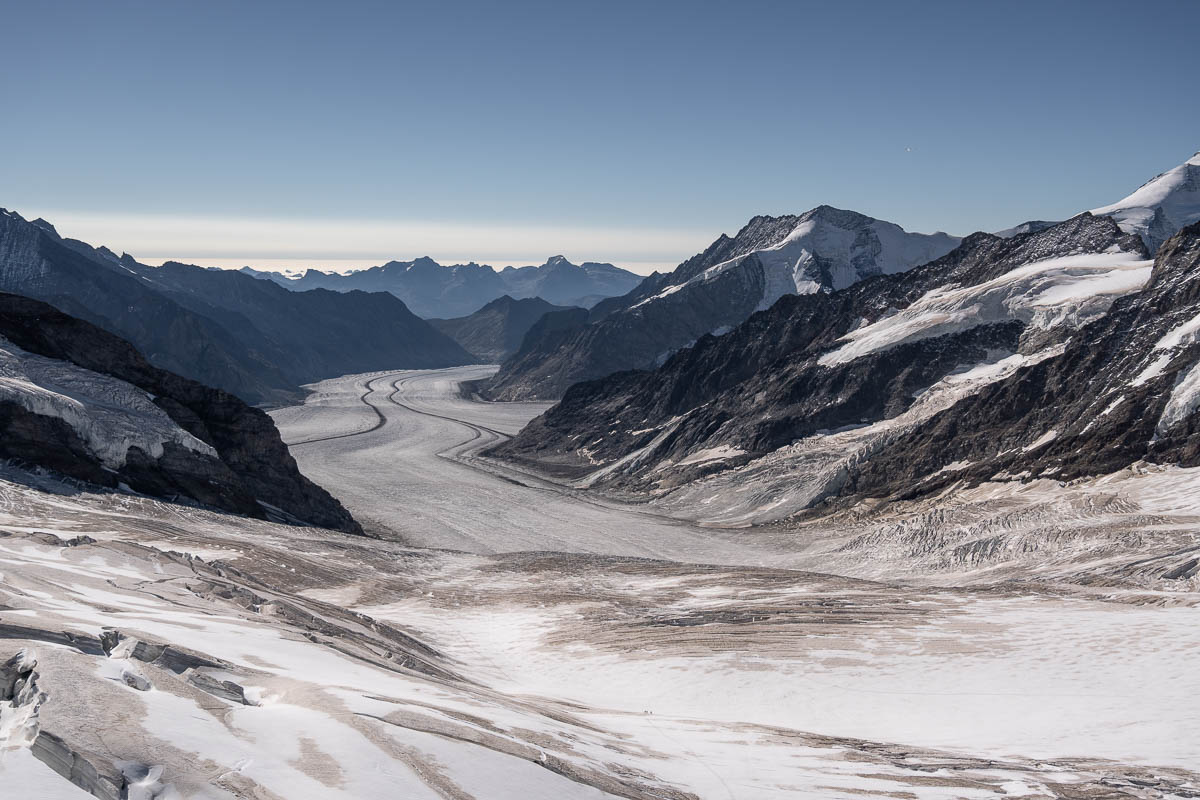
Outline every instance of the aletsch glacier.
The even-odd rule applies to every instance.
[[[1195,202],[1200,155],[1117,203],[1060,223],[1036,222],[1001,235],[927,236],[826,206],[796,217],[760,217],[668,275],[650,279],[579,326],[538,325],[496,379],[494,367],[378,370],[312,384],[305,403],[271,412],[297,466],[353,514],[367,538],[293,524],[334,507],[262,508],[257,519],[211,510],[201,500],[101,490],[25,458],[0,473],[0,785],[15,795],[40,797],[533,798],[1189,797],[1200,793],[1196,694],[1200,587],[1200,209]],[[59,452],[117,471],[130,447],[243,469],[241,458],[161,397],[55,353],[39,354],[6,342],[0,384],[14,433],[63,436]],[[646,356],[646,371],[618,373],[569,388],[561,401],[483,402],[470,390],[554,397],[550,366],[622,367],[605,355],[614,342]],[[672,317],[680,322],[669,344],[646,333]]]

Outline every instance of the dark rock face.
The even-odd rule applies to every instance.
[[[402,301],[387,293],[354,291],[342,293],[323,289],[291,293],[271,282],[257,280],[236,271],[214,270],[171,262],[156,268],[144,267],[126,256],[121,263],[132,268],[176,302],[216,320],[251,343],[292,380],[302,384],[337,375],[386,369],[420,369],[453,366],[472,362],[471,354],[408,310]]]
[[[479,363],[500,363],[516,353],[529,330],[546,314],[569,310],[565,307],[554,305],[537,297],[527,298],[518,300],[506,295],[493,301],[471,315],[453,319],[429,319],[429,323],[454,340],[462,347],[475,356]]]
[[[1167,336],[1200,320],[1200,226],[1199,222],[1180,231],[1159,250],[1150,282],[1141,292],[1117,301],[1107,315],[1079,331],[1062,355],[1030,367],[969,397],[932,419],[853,472],[844,490],[847,494],[903,496],[933,491],[954,480],[983,481],[999,473],[1066,479],[1115,471],[1140,460],[1186,466],[1200,466],[1200,394],[1188,395],[1189,380],[1199,379],[1200,335]],[[936,474],[944,465],[969,461],[970,467],[952,474]],[[1029,446],[1044,438],[1049,440],[1039,447]]]
[[[406,262],[392,261],[383,265],[343,275],[312,270],[295,279],[248,270],[250,274],[270,280],[294,291],[322,288],[343,292],[354,290],[389,292],[400,299],[421,318],[456,318],[472,314],[487,304],[505,295],[518,299],[538,297],[550,303],[565,306],[592,306],[601,299],[624,294],[639,284],[642,277],[611,264],[590,262],[576,266],[562,256],[554,256],[541,266],[509,267],[497,271],[491,266],[474,263],[444,266],[427,257]]]
[[[0,294],[0,334],[22,350],[120,379],[151,394],[154,403],[181,428],[216,450],[216,458],[167,442],[158,459],[132,447],[119,471],[104,466],[62,419],[32,413],[11,402],[0,403],[0,455],[49,468],[69,476],[110,488],[123,482],[139,492],[168,499],[186,497],[203,504],[251,516],[324,527],[360,534],[362,530],[336,499],[301,475],[269,416],[232,395],[154,367],[126,341],[87,322],[65,314],[44,303],[17,295]]]
[[[831,366],[820,361],[850,332],[907,306],[938,287],[978,287],[1025,264],[1065,256],[1121,251],[1136,257],[1148,257],[1139,238],[1122,232],[1113,220],[1085,214],[1047,229],[1005,237],[975,233],[945,257],[902,274],[876,276],[837,292],[786,296],[724,336],[705,336],[652,372],[628,371],[570,387],[561,402],[492,453],[567,474],[584,474],[638,452],[640,456],[616,468],[602,481],[609,486],[642,491],[665,480],[686,480],[714,467],[679,468],[671,479],[654,470],[663,463],[678,463],[704,448],[726,447],[742,454],[721,464],[733,467],[813,434],[876,422],[903,414],[919,393],[966,364],[988,363],[994,354],[1045,348],[1070,332],[1031,332],[1016,318],[893,346]],[[941,437],[928,448],[938,453],[936,464],[911,456],[921,437],[915,436],[893,452],[897,463],[879,468],[878,476],[903,475],[905,483],[965,456]],[[980,438],[997,440],[995,428],[981,425],[990,407],[980,396]],[[878,462],[861,467],[864,475]]]
[[[302,384],[355,371],[453,366],[472,362],[469,354],[407,310],[403,303],[387,294],[292,293],[242,274],[173,264],[156,269],[75,240],[61,239],[47,222],[30,223],[13,213],[0,210],[0,289],[42,300],[134,343],[154,365],[233,393],[251,403],[278,405],[298,401]]]
[[[559,331],[547,339],[528,338],[520,358],[513,358],[484,388],[485,395],[498,400],[549,399],[560,397],[570,384],[630,369],[651,369],[666,360],[673,352],[688,347],[705,335],[730,329],[781,297],[801,290],[815,292],[841,289],[865,278],[902,271],[945,254],[959,242],[946,234],[910,234],[896,226],[853,212],[822,206],[798,216],[754,217],[735,237],[721,236],[708,249],[680,265],[670,274],[650,276],[626,295],[597,303],[588,316],[587,323],[566,335]]]

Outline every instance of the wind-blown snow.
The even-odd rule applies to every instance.
[[[194,451],[216,457],[216,452],[208,445],[181,428],[162,410],[156,406],[146,392],[124,381],[77,367],[69,363],[28,353],[0,336],[0,399],[14,402],[33,413],[62,419],[73,429],[102,463],[112,469],[124,465],[128,448],[136,446],[153,457],[161,457],[165,442],[173,442]]]
[[[842,338],[842,346],[822,356],[818,363],[829,366],[848,362],[865,355],[907,343],[967,330],[980,325],[1019,320],[1036,329],[1049,329],[1063,324],[1077,328],[1100,317],[1118,296],[1140,290],[1151,276],[1152,263],[1129,253],[1104,253],[1067,256],[1041,261],[1019,267],[985,283],[963,287],[951,285],[932,290],[906,308],[853,331]]]

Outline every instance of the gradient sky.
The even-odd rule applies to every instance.
[[[1199,149],[1200,2],[544,2],[126,2],[4,2],[0,54],[0,206],[56,222],[60,232],[155,261],[170,258],[228,266],[353,266],[428,254],[440,259],[532,264],[560,251],[574,260],[606,260],[635,267],[672,266],[758,213],[797,213],[822,203],[855,209],[921,231],[999,229],[1030,218],[1056,219],[1118,199]]]

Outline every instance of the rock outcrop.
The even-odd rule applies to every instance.
[[[22,364],[48,368],[39,358],[65,365],[47,381],[20,374],[7,382],[0,404],[0,456],[55,470],[67,476],[110,488],[126,485],[137,492],[168,499],[182,498],[245,515],[362,534],[362,530],[336,499],[301,475],[269,416],[228,393],[154,367],[128,342],[83,320],[74,318],[38,300],[0,293],[0,329],[11,370]]]
[[[843,494],[903,496],[932,492],[954,481],[978,482],[1000,475],[1062,479],[1113,472],[1139,461],[1186,466],[1200,466],[1200,354],[1200,222],[1182,230],[1160,247],[1150,279],[1144,290],[1118,300],[1107,314],[1077,332],[1061,355],[1029,367],[987,387],[922,424],[850,473]]]

